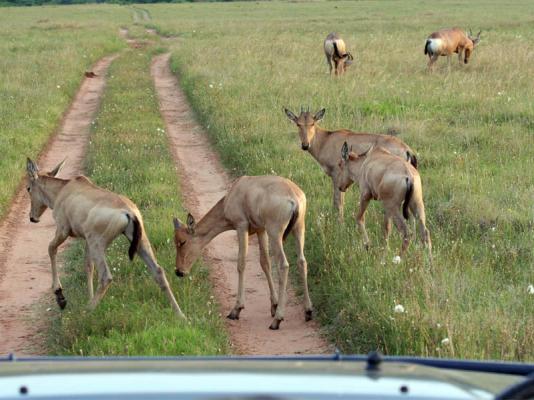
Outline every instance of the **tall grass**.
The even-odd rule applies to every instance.
[[[124,43],[117,37],[118,26],[129,21],[128,11],[117,6],[103,6],[89,5],[85,6],[61,7],[53,6],[29,8],[5,7],[0,13],[0,121],[0,218],[4,215],[15,190],[23,177],[25,157],[36,157],[59,124],[61,117],[71,101],[83,77],[83,73],[97,60],[124,47]]]
[[[98,185],[128,196],[138,205],[144,217],[146,230],[159,262],[165,269],[172,289],[188,320],[184,322],[174,315],[168,301],[138,257],[130,264],[127,255],[127,239],[116,240],[109,249],[107,259],[115,280],[95,312],[86,312],[86,280],[83,265],[83,246],[80,242],[68,251],[66,266],[67,273],[63,283],[69,305],[63,312],[57,311],[49,335],[51,353],[93,355],[154,355],[219,354],[228,352],[228,344],[222,320],[212,296],[207,269],[203,267],[191,279],[179,280],[173,274],[175,251],[172,239],[172,216],[181,214],[177,180],[149,71],[153,51],[149,48],[144,50],[134,49],[125,52],[111,65],[107,90],[95,125],[87,163],[87,173]]]
[[[534,295],[528,294],[527,285],[534,283],[533,224],[534,165],[532,155],[534,106],[532,89],[534,37],[529,1],[507,3],[474,1],[468,3],[440,2],[439,8],[432,2],[328,2],[300,3],[276,2],[147,6],[158,31],[174,37],[173,68],[180,74],[181,82],[226,166],[235,174],[278,174],[293,179],[308,195],[306,252],[310,267],[310,291],[327,335],[345,352],[363,353],[378,348],[389,354],[399,354],[487,359],[534,360]],[[412,246],[400,266],[390,262],[396,251],[392,249],[382,264],[380,204],[369,208],[367,225],[374,248],[365,253],[351,214],[356,207],[357,189],[349,191],[345,224],[339,225],[332,210],[330,181],[309,154],[301,151],[296,129],[282,113],[283,105],[297,111],[302,104],[327,110],[323,128],[348,127],[358,131],[385,132],[391,127],[399,129],[401,138],[418,152],[435,261],[432,267],[425,263],[421,245]],[[485,30],[469,65],[460,68],[455,61],[449,74],[444,59],[439,60],[436,74],[427,74],[423,43],[429,33],[446,25]],[[331,30],[341,32],[357,63],[341,79],[330,79],[322,51],[322,41]],[[407,312],[393,313],[396,304],[402,304]],[[400,244],[397,238],[389,247],[397,249]]]

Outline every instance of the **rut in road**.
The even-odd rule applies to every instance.
[[[151,70],[160,104],[160,109],[165,121],[172,153],[180,176],[186,205],[198,221],[226,193],[231,181],[220,163],[217,155],[210,146],[207,136],[200,125],[196,122],[187,100],[169,66],[170,54],[163,54],[154,58]],[[303,354],[315,354],[328,352],[332,350],[319,333],[318,325],[315,321],[305,322],[302,300],[296,298],[290,288],[285,318],[279,331],[272,331],[268,329],[271,322],[269,293],[267,282],[259,263],[259,249],[255,235],[250,242],[245,279],[246,298],[245,307],[237,321],[226,320],[231,342],[235,353],[254,355]],[[211,275],[217,299],[222,308],[221,312],[224,316],[233,308],[237,291],[237,252],[238,246],[235,231],[229,231],[218,236],[206,247],[205,260],[210,266]],[[298,268],[295,264],[289,268]],[[195,310],[187,310],[191,314]]]
[[[33,312],[42,310],[41,301],[47,302],[53,299],[50,263],[48,252],[48,244],[54,236],[55,224],[50,210],[46,211],[39,224],[31,224],[29,220],[29,197],[26,192],[26,186],[22,184],[5,219],[0,225],[0,355],[13,352],[22,355],[42,354],[45,350],[41,333],[45,324],[44,318],[35,316]],[[116,56],[110,56],[102,59],[95,64],[92,70],[97,76],[92,78],[85,78],[69,109],[63,118],[57,134],[51,138],[38,160],[39,167],[43,170],[50,170],[67,156],[66,164],[58,177],[72,177],[82,173],[83,162],[89,140],[90,126],[98,110],[105,86],[105,76],[109,66]],[[20,158],[25,158],[25,154],[20,154]],[[65,294],[68,300],[68,287]]]

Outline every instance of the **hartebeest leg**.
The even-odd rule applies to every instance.
[[[390,249],[389,248],[389,237],[391,232],[392,224],[392,219],[390,214],[387,209],[386,211],[385,209],[384,216],[384,237],[386,250]]]
[[[271,311],[271,316],[274,318],[278,303],[278,297],[275,290],[273,281],[272,276],[272,271],[269,253],[268,245],[269,245],[267,233],[265,231],[257,232],[260,254],[260,264],[266,276],[269,288],[270,293]]]
[[[311,300],[309,295],[307,279],[307,262],[304,255],[304,246],[305,234],[304,217],[302,220],[297,222],[294,227],[293,231],[296,243],[297,257],[297,264],[299,268],[301,274],[303,290],[304,290],[305,316],[305,320],[308,321],[313,318],[313,309]]]
[[[437,54],[433,54],[433,55],[429,57],[428,68],[429,72],[432,72],[433,70],[433,66],[436,61],[437,60],[439,56]]]
[[[88,307],[89,309],[94,310],[105,294],[113,279],[108,265],[105,259],[105,246],[95,243],[88,243],[91,260],[96,266],[98,278],[98,283],[96,293],[89,302]]]
[[[371,193],[367,192],[362,192],[360,196],[360,205],[358,213],[356,217],[356,221],[361,232],[363,236],[364,246],[367,251],[369,248],[369,239],[366,231],[365,224],[365,212],[368,205],[372,197]]]
[[[343,221],[344,213],[344,197],[345,193],[339,190],[339,188],[334,179],[333,180],[333,198],[334,208],[337,210],[338,214],[339,221],[341,222]]]
[[[143,237],[138,250],[138,254],[147,266],[158,284],[169,300],[174,311],[177,316],[185,319],[185,316],[181,310],[173,294],[163,269],[158,265],[148,240]]]
[[[451,54],[447,55],[448,71],[449,73],[451,69],[451,60],[452,56],[450,55]]]
[[[278,331],[280,323],[284,318],[285,312],[285,305],[287,300],[287,296],[286,292],[288,276],[289,265],[283,249],[283,239],[281,233],[278,234],[269,234],[269,239],[272,245],[273,256],[279,264],[279,296],[278,294],[279,302],[275,315],[275,316],[269,329]]]
[[[395,225],[399,231],[402,236],[403,244],[402,242],[401,252],[400,256],[404,255],[405,252],[408,247],[410,239],[409,238],[409,234],[407,226],[403,217],[399,209],[395,209],[395,210],[392,214]]]
[[[244,306],[245,293],[244,288],[244,274],[246,263],[246,258],[248,250],[248,227],[239,227],[237,231],[239,245],[237,269],[238,269],[238,292],[235,306],[227,317],[230,319],[235,320],[239,319],[239,315]]]
[[[94,264],[90,256],[90,252],[89,247],[86,242],[85,253],[85,267],[87,278],[87,285],[89,300],[91,300],[92,299],[94,295],[93,282]]]
[[[412,213],[418,221],[419,228],[419,232],[423,245],[427,248],[430,262],[432,262],[432,246],[431,241],[430,234],[426,226],[426,216],[425,212],[424,207],[415,205],[410,207]]]
[[[462,55],[463,49],[460,49],[458,52],[458,58],[459,64],[461,67],[462,63]]]
[[[68,232],[63,232],[59,227],[56,231],[55,236],[49,244],[48,250],[51,263],[52,277],[52,289],[56,297],[56,301],[61,309],[65,308],[67,302],[62,292],[62,287],[60,281],[56,263],[57,248],[68,238]]]
[[[330,56],[327,54],[325,54],[327,63],[329,67],[329,73],[331,76],[332,72],[332,68],[333,69],[331,56]]]

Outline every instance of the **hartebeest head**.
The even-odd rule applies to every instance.
[[[302,150],[308,150],[313,139],[315,134],[316,123],[323,119],[325,112],[324,108],[317,112],[318,113],[312,114],[309,110],[305,111],[303,107],[298,117],[292,112],[285,107],[284,110],[289,119],[294,122],[297,126],[299,130],[299,134],[301,141],[301,146]]]
[[[341,158],[338,164],[337,172],[335,177],[335,181],[340,191],[345,192],[355,180],[354,171],[359,170],[366,156],[372,148],[371,147],[363,153],[358,155],[352,152],[352,149],[349,149],[347,142],[344,142],[341,151]]]
[[[187,215],[187,225],[184,225],[177,217],[173,218],[174,228],[175,229],[174,238],[176,250],[176,263],[175,272],[178,277],[183,277],[189,273],[196,258],[201,248],[200,244],[195,239],[195,231],[196,223],[194,217],[190,214]]]
[[[39,169],[36,163],[27,157],[27,167],[28,181],[27,190],[30,196],[31,201],[30,218],[30,222],[38,223],[42,215],[47,208],[52,207],[51,201],[45,192],[42,183],[44,177],[55,177],[59,172],[65,163],[65,159],[61,162],[50,172],[43,174],[39,174]]]
[[[474,49],[480,41],[480,35],[482,31],[480,30],[477,36],[473,36],[471,29],[469,31],[468,37],[472,44],[472,46],[466,46],[465,49],[464,63],[467,64],[469,60],[469,58]]]

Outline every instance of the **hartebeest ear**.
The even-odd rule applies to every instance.
[[[342,147],[341,151],[341,155],[343,160],[346,161],[349,159],[349,150],[347,142],[345,141]]]
[[[323,108],[314,115],[314,119],[316,122],[322,120],[324,116],[326,110]]]
[[[58,164],[53,170],[48,173],[49,176],[54,177],[56,176],[63,167],[66,161],[66,158]]]
[[[179,229],[182,225],[181,221],[178,218],[174,217],[173,218],[173,223],[175,230]]]
[[[188,214],[187,219],[187,223],[188,231],[190,234],[194,234],[196,225],[194,217],[189,213]]]
[[[288,118],[295,123],[297,122],[298,118],[296,115],[286,108],[284,108],[284,111]]]
[[[30,179],[37,179],[39,170],[37,164],[29,158],[27,158],[27,172]]]

